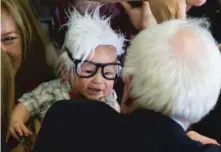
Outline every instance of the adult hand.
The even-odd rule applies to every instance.
[[[143,4],[141,8],[132,8],[132,6],[127,2],[121,2],[121,4],[124,8],[128,14],[130,18],[131,22],[134,26],[136,29],[140,30],[145,29],[153,25],[157,24],[156,20],[151,11],[150,6],[148,1],[143,1]]]
[[[219,44],[219,48],[221,52],[221,44]]]
[[[204,144],[214,144],[219,145],[219,143],[215,140],[205,136],[201,135],[194,131],[189,131],[188,133],[187,131],[187,136],[193,140],[198,141]]]
[[[149,0],[150,7],[153,14],[157,21],[157,23],[161,23],[167,20],[173,19],[184,18],[182,19],[186,18],[186,8],[187,10],[186,0]]]
[[[23,122],[19,121],[14,121],[10,123],[9,128],[9,134],[6,140],[6,143],[10,135],[19,141],[21,139],[18,137],[24,136],[28,136],[32,134],[32,132],[27,128]]]

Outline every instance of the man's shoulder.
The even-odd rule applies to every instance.
[[[129,127],[126,129],[129,129],[131,134],[129,135],[135,140],[131,140],[133,143],[132,147],[139,147],[141,148],[137,151],[141,151],[145,149],[148,150],[148,149],[157,152],[192,152],[221,152],[221,148],[219,146],[213,145],[203,145],[202,143],[195,141],[191,140],[186,134],[185,130],[176,122],[170,118],[159,113],[153,111],[143,110],[145,109],[141,110],[138,110],[132,113],[131,116]]]

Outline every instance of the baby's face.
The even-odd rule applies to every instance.
[[[116,69],[114,65],[112,66],[108,66],[105,68],[103,68],[103,73],[101,67],[98,68],[96,73],[92,76],[85,78],[79,77],[81,76],[77,76],[77,74],[71,76],[72,84],[74,91],[88,98],[89,99],[97,100],[101,100],[101,98],[106,96],[110,93],[113,88],[114,82],[114,80],[109,80],[104,77],[114,77],[115,79],[115,72],[114,74],[115,69]],[[117,59],[116,51],[115,47],[106,45],[102,46],[98,46],[95,50],[94,54],[89,55],[88,59],[91,63],[100,64],[116,63]],[[95,71],[96,67],[92,64],[86,62],[85,64],[81,64],[80,66],[80,70],[79,74],[84,76],[91,75]]]

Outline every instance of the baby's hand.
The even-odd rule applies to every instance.
[[[24,136],[28,136],[32,134],[32,132],[27,128],[23,122],[19,121],[14,121],[10,123],[9,130],[9,135],[10,135],[19,141],[21,139],[18,137]]]

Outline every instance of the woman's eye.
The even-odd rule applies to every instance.
[[[2,41],[1,39],[2,43],[6,44],[10,44],[14,42],[15,39],[17,39],[17,37],[5,37],[7,38],[3,38]]]

